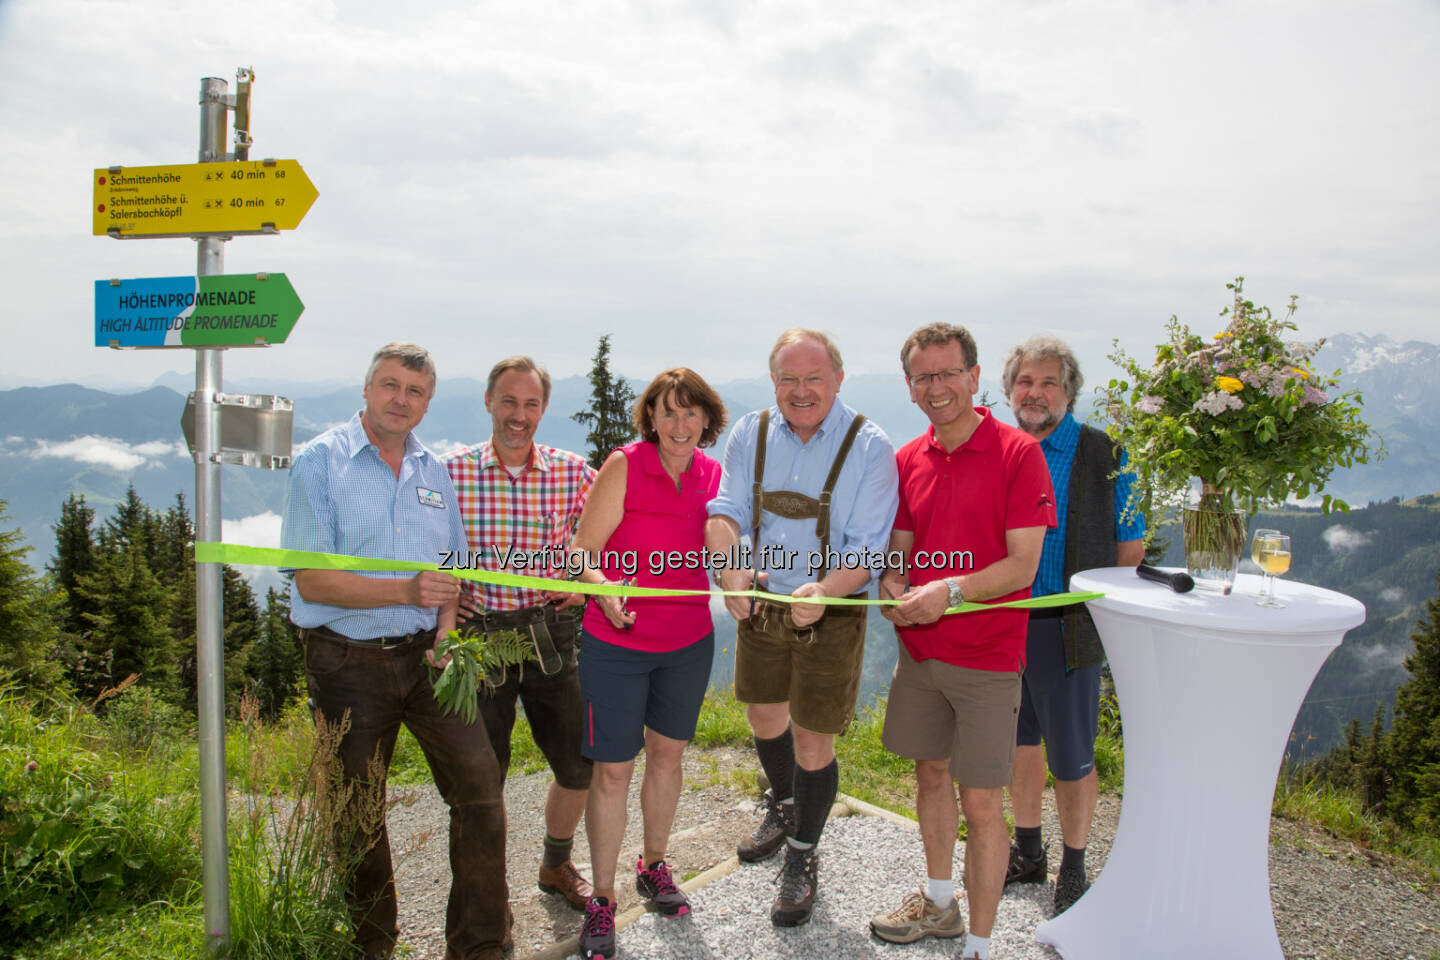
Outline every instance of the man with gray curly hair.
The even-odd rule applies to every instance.
[[[1063,912],[1088,889],[1083,858],[1099,790],[1093,752],[1098,726],[1099,684],[1104,655],[1095,626],[1083,604],[1030,611],[1011,797],[1016,827],[1005,883],[1045,883],[1049,864],[1041,832],[1041,804],[1048,758],[1062,831],[1063,851],[1054,897],[1055,913]],[[1096,567],[1134,566],[1144,558],[1144,518],[1127,515],[1133,473],[1121,472],[1127,462],[1102,430],[1080,424],[1072,415],[1083,377],[1072,349],[1053,337],[1032,337],[1010,351],[1002,375],[1002,387],[1020,428],[1039,441],[1051,475],[1059,524],[1046,533],[1031,595],[1037,597],[1064,592],[1074,572]]]

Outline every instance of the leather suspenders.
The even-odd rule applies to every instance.
[[[820,539],[821,565],[817,579],[823,578],[828,570],[823,561],[828,560],[830,533],[830,509],[833,490],[858,432],[866,419],[863,414],[856,414],[850,425],[836,454],[818,499],[801,493],[786,490],[764,491],[763,484],[769,421],[769,409],[761,411],[758,427],[752,496],[752,550],[759,555],[759,529],[764,511],[790,519],[816,519],[816,536]]]

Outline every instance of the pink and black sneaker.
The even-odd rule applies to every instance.
[[[592,897],[585,905],[585,918],[579,939],[579,955],[582,960],[611,960],[615,955],[616,949],[615,926],[615,904],[603,897]]]
[[[637,861],[637,892],[642,896],[653,901],[660,912],[666,916],[682,916],[688,914],[690,909],[687,897],[674,882],[668,865],[662,860],[654,862],[647,869],[641,856]]]

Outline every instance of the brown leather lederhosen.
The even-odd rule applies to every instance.
[[[828,570],[823,561],[828,560],[830,536],[830,507],[833,490],[858,432],[866,419],[863,414],[856,414],[849,427],[837,452],[818,499],[793,491],[764,491],[763,486],[769,416],[769,409],[761,411],[758,428],[752,494],[752,549],[757,555],[760,548],[759,531],[764,510],[787,519],[816,519],[816,535],[820,541],[820,558],[822,562],[817,579],[822,579]]]

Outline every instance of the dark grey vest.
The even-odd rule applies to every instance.
[[[1090,426],[1082,425],[1069,482],[1069,492],[1065,527],[1064,586],[1068,591],[1070,578],[1075,572],[1093,568],[1115,566],[1117,559],[1116,519],[1114,510],[1115,484],[1113,477],[1118,465],[1113,443],[1103,431]],[[1103,663],[1105,655],[1097,629],[1083,603],[1065,608],[1063,620],[1067,669]]]

